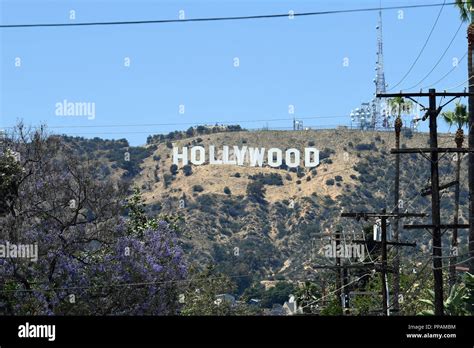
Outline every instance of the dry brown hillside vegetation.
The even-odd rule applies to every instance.
[[[283,131],[237,131],[195,135],[174,140],[162,139],[141,148],[130,148],[122,144],[117,156],[107,156],[111,173],[118,172],[141,189],[150,213],[164,213],[180,215],[184,218],[182,241],[189,258],[200,264],[215,263],[225,273],[235,276],[241,291],[254,281],[278,279],[302,279],[318,272],[312,266],[332,263],[320,252],[330,233],[339,225],[346,234],[360,238],[371,238],[362,234],[364,226],[370,228],[371,222],[339,218],[342,211],[376,211],[393,209],[394,155],[389,154],[395,143],[394,132],[381,132],[338,129],[333,130]],[[320,150],[320,165],[315,168],[273,168],[267,165],[256,167],[229,165],[210,165],[207,161],[204,165],[172,166],[172,147],[197,146],[213,145],[218,149],[224,145],[280,149],[314,147]],[[420,195],[420,190],[429,185],[429,162],[420,155],[401,155],[401,196],[404,210],[429,213],[429,199]],[[430,252],[430,236],[426,231],[401,231],[401,240],[417,241],[417,248],[404,248],[403,264],[411,265]],[[428,147],[428,134],[404,130],[401,140],[402,147]],[[440,174],[443,182],[453,181],[455,164],[450,154],[440,159]],[[468,203],[467,188],[467,168],[463,162],[460,223],[465,223]],[[453,188],[445,191],[442,198],[443,221],[450,222],[454,205]],[[454,147],[454,134],[441,134],[439,140],[440,146]],[[120,151],[129,151],[131,164],[123,162]],[[461,231],[461,241],[466,237]],[[447,239],[444,244],[449,249]]]

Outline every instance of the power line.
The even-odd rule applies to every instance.
[[[410,295],[412,296],[410,297],[415,297],[415,294],[410,294],[410,292],[414,285],[416,285],[416,284],[419,279],[423,274],[424,268],[425,270],[433,258],[434,257],[430,255],[426,255],[430,257],[429,258],[420,270],[420,271],[417,272],[417,275],[414,280],[409,287],[405,290],[404,291],[405,294]],[[427,273],[423,278],[423,281],[431,274]],[[395,302],[394,302],[388,307],[391,308],[395,305]],[[418,291],[422,288],[421,287],[417,289],[419,290]],[[427,210],[425,208],[423,212]]]
[[[455,263],[451,265],[448,265],[435,268],[436,267],[432,267],[433,270],[440,270],[452,267],[452,266],[456,266],[464,264],[469,261],[473,259],[474,259],[474,257],[470,257],[460,262]]]
[[[125,128],[134,127],[141,127],[164,126],[170,126],[189,125],[196,126],[203,125],[203,126],[212,124],[217,125],[247,123],[269,122],[286,121],[291,121],[291,118],[272,118],[267,119],[245,120],[219,121],[205,121],[197,123],[198,122],[188,122],[166,123],[132,124],[119,124],[97,125],[81,125],[59,126],[47,126],[48,129],[80,128],[112,128],[127,127]],[[337,115],[335,116],[319,116],[301,117],[297,117],[298,120],[323,119],[342,118],[348,118],[348,115]],[[16,126],[9,126],[7,127],[2,127],[5,129],[12,129]]]
[[[447,47],[446,48],[436,63],[428,73],[416,84],[406,89],[411,89],[416,87],[426,80],[436,68],[440,63],[445,56],[449,49],[452,45],[460,30],[464,23],[462,21]]]
[[[367,273],[357,278],[353,281],[348,283],[341,287],[335,290],[330,292],[326,295],[322,296],[322,297],[311,302],[301,307],[304,308],[305,308],[314,304],[321,301],[322,300],[327,297],[334,294],[350,285],[359,281],[363,278],[369,276],[370,276],[374,273]]]
[[[426,89],[432,87],[433,87],[443,80],[453,72],[459,66],[457,65],[456,65],[448,71],[448,72],[435,82],[423,87],[422,88],[422,89]],[[466,52],[461,58],[458,62],[458,64],[462,61],[463,61],[465,57],[466,57],[468,52]]]
[[[444,149],[439,148],[437,128],[437,117],[443,107],[457,98],[467,97],[469,93],[437,93],[435,89],[430,89],[428,93],[403,93],[379,94],[376,96],[385,98],[396,97],[411,97],[418,96],[429,97],[429,106],[425,118],[429,117],[430,131],[430,136],[429,149],[419,148],[391,151],[391,153],[422,153],[424,157],[430,161],[431,175],[431,189],[430,193],[431,199],[431,225],[411,225],[408,227],[420,229],[426,226],[432,230],[433,260],[434,294],[435,315],[441,316],[444,314],[443,297],[443,285],[442,260],[436,257],[442,256],[442,252],[440,248],[442,245],[440,192],[441,188],[439,182],[439,153],[443,153]],[[443,105],[437,107],[437,97],[445,97],[449,95],[453,98]],[[463,149],[456,149],[452,152],[463,152]],[[454,224],[455,228],[462,227],[462,225]],[[425,152],[430,153],[430,157],[424,155]]]
[[[63,135],[74,135],[78,136],[83,135],[111,135],[124,134],[122,135],[131,134],[147,134],[153,136],[154,134],[158,134],[157,132],[152,130],[146,131],[127,131],[105,132],[96,132],[84,133],[80,132],[72,133],[68,132]],[[344,126],[349,127],[346,125],[337,124],[337,125],[307,125],[308,130],[317,130],[334,129],[340,126]],[[268,131],[276,130],[274,131],[282,130],[280,131],[289,130],[293,130],[293,127],[285,127],[268,127]],[[266,127],[261,128],[247,128],[241,130],[243,131],[267,131]],[[217,132],[213,134],[218,134]]]
[[[429,264],[431,260],[431,258],[426,261],[426,262],[417,274],[417,275],[414,280],[409,287],[405,290],[404,289],[404,293],[408,295],[412,295],[413,298],[414,296],[414,294],[410,294],[411,289],[417,284],[417,282],[423,274],[424,269],[426,269]],[[395,304],[395,302],[392,302],[388,308],[391,309]],[[424,275],[423,280],[427,278],[430,274],[428,273]],[[404,304],[401,305],[404,306]]]
[[[104,288],[127,287],[141,286],[154,285],[166,284],[171,283],[190,283],[194,281],[199,279],[197,276],[196,278],[184,279],[178,279],[165,281],[147,282],[122,283],[116,284],[109,284],[89,286],[83,286],[61,287],[45,289],[16,289],[6,290],[4,289],[0,290],[0,293],[21,292],[41,292],[58,291],[81,290]],[[249,273],[244,275],[224,275],[227,277],[232,279],[237,278],[252,277],[253,275]],[[219,277],[207,277],[206,280],[219,279]]]
[[[420,51],[418,55],[412,64],[409,69],[399,82],[392,87],[387,91],[389,91],[393,90],[402,83],[411,72],[417,63],[424,51],[436,27],[440,17],[445,5],[446,5],[446,0],[445,0],[442,5],[435,21],[428,36],[425,41],[425,42]]]
[[[169,123],[167,124],[141,124],[119,125],[82,125],[60,126],[46,126],[47,129],[58,129],[81,128],[93,128],[136,127],[167,126],[188,125],[201,126],[209,126],[209,124],[201,123]],[[80,132],[68,132],[63,135],[74,135],[78,136],[85,135],[94,135],[133,134],[147,134],[151,135],[156,134],[160,134],[159,131],[150,130],[144,131],[131,131],[125,130],[123,131],[99,132],[92,132],[88,133]],[[339,124],[306,125],[304,130],[316,130],[337,129],[337,127],[343,127],[353,131],[357,131],[360,129],[353,128],[348,124],[339,123]],[[261,127],[247,128],[243,128],[242,131],[287,130],[295,130],[290,126],[273,126],[269,127],[263,126]],[[275,120],[245,121],[240,121],[218,122],[217,126],[226,124],[230,125],[242,123],[288,121],[290,119],[273,119]],[[15,129],[15,126],[9,126],[5,127],[0,127],[0,133],[2,129]],[[377,129],[374,131],[388,131],[385,129]],[[330,117],[316,117],[311,119],[328,118]],[[348,117],[346,116],[334,116],[330,118],[339,117]],[[302,120],[306,118],[298,118]],[[214,122],[210,122],[211,125]]]
[[[459,84],[455,86],[445,89],[447,91],[459,88],[460,87],[469,82],[469,81],[473,76],[474,78],[474,75],[472,76],[466,80]],[[469,87],[471,86],[467,86],[465,88]]]
[[[98,22],[61,23],[45,23],[23,24],[4,24],[0,25],[0,29],[17,28],[48,27],[62,27],[85,26],[127,25],[152,24],[183,23],[194,22],[228,21],[279,18],[287,18],[292,16],[297,17],[325,15],[349,13],[368,12],[392,10],[436,7],[456,4],[456,2],[451,2],[447,4],[445,0],[444,3],[422,4],[400,6],[396,6],[369,8],[351,9],[310,12],[278,14],[258,15],[240,16],[218,17],[207,17],[201,18],[179,19],[146,20],[124,21]]]
[[[404,206],[407,210],[413,204],[414,200],[420,197],[424,197],[420,194],[422,193],[418,191],[413,197],[408,200],[408,202],[404,202]],[[406,186],[405,190],[406,192],[413,183],[415,183],[413,181],[416,175],[418,177],[416,178],[419,178],[416,171],[413,171],[413,174],[408,182],[408,183]],[[452,139],[448,139],[440,144],[442,146],[452,141]],[[427,206],[422,212],[424,213],[428,208],[430,206]],[[392,209],[393,210],[395,207],[392,208]],[[444,195],[444,193],[441,194]]]

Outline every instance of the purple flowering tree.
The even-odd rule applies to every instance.
[[[174,314],[177,306],[177,288],[186,275],[186,268],[181,249],[176,242],[175,232],[168,223],[159,219],[149,219],[145,214],[137,191],[128,205],[129,215],[127,219],[121,217],[125,208],[123,203],[129,192],[126,184],[103,177],[99,170],[99,163],[79,154],[73,143],[64,143],[60,137],[47,135],[43,128],[34,131],[28,130],[21,125],[0,144],[0,157],[12,151],[18,155],[16,164],[19,168],[14,177],[1,163],[11,163],[11,159],[0,161],[0,176],[9,178],[9,199],[1,202],[4,208],[0,212],[0,245],[12,244],[38,245],[37,261],[19,258],[0,258],[0,314],[21,315],[54,315],[83,314],[87,315],[142,314]]]

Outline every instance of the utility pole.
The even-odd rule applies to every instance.
[[[369,262],[362,264],[344,264],[341,259],[341,258],[336,251],[335,257],[335,265],[316,265],[311,268],[316,269],[333,269],[336,273],[336,289],[335,293],[341,305],[341,311],[339,315],[350,314],[348,307],[349,296],[348,281],[349,273],[349,269],[373,268],[376,264]],[[336,250],[339,250],[341,238],[341,229],[339,226],[334,233],[334,239]]]
[[[438,154],[437,127],[437,116],[441,110],[438,111],[436,105],[436,93],[434,89],[429,89],[429,107],[428,111],[429,117],[430,141],[431,154],[431,192],[432,201],[433,246],[433,274],[434,278],[435,304],[435,315],[443,315],[444,310],[443,299],[443,285],[442,262],[442,249],[441,234],[440,223],[441,225],[440,208],[439,181]]]
[[[469,189],[469,235],[468,239],[469,243],[468,248],[470,260],[469,267],[470,273],[474,275],[474,153],[470,152],[468,156],[468,167]],[[468,104],[469,120],[469,124],[468,145],[469,149],[474,149],[474,104],[471,99],[474,98],[474,77],[472,73],[473,69],[472,62],[472,58],[468,60],[468,80],[469,100]],[[472,2],[469,3],[470,17],[471,22],[468,28],[468,54],[472,56],[472,52],[474,41],[474,34],[472,25],[474,22],[474,10]]]
[[[457,257],[458,253],[458,229],[454,228],[452,233],[451,242],[451,249],[450,253],[451,257],[450,259],[449,276],[449,291],[456,283],[457,278],[456,273],[456,265],[458,261]],[[456,209],[453,215],[453,222],[456,226],[459,222],[459,210],[460,188],[460,175],[462,156],[456,153],[456,168],[455,189],[455,195]],[[461,140],[457,140],[456,144],[458,148],[462,148],[462,142],[464,136]]]
[[[387,286],[388,288],[387,281],[387,219],[385,216],[381,216],[381,227],[382,233],[381,238],[382,254],[381,252],[382,264],[381,270],[382,290],[383,304],[382,308],[385,315],[389,316],[388,303],[389,300],[388,295]]]
[[[348,268],[344,267],[345,268],[342,268],[343,289],[342,300],[342,305],[343,311],[346,315],[350,314],[350,308],[349,310],[350,304],[349,294],[348,283],[348,279],[349,275],[348,272]]]
[[[381,229],[382,233],[381,238],[381,266],[379,271],[381,275],[383,304],[382,306],[384,315],[388,316],[390,314],[388,305],[389,301],[387,278],[388,269],[387,260],[387,245],[400,246],[415,246],[416,244],[411,243],[387,242],[387,218],[414,217],[422,217],[426,216],[425,214],[409,213],[386,213],[385,209],[380,213],[357,212],[347,213],[342,213],[340,217],[350,217],[355,218],[359,221],[362,217],[366,220],[369,218],[377,218],[381,219]],[[366,243],[366,241],[353,241],[358,242]]]
[[[337,275],[336,281],[337,295],[340,300],[341,306],[341,315],[348,314],[348,310],[346,305],[348,296],[348,290],[347,286],[348,282],[348,269],[345,265],[341,264],[341,259],[336,252],[335,261],[336,259],[336,264],[339,268],[336,269]],[[341,238],[341,231],[338,227],[335,232],[335,240],[336,250],[340,250],[339,249]]]
[[[427,112],[422,120],[429,118],[430,140],[430,149],[399,149],[391,150],[391,154],[414,153],[421,153],[424,157],[426,153],[430,153],[430,158],[425,157],[431,162],[431,185],[430,192],[432,199],[431,209],[432,225],[406,225],[403,227],[413,229],[426,228],[430,228],[432,232],[433,258],[433,270],[435,301],[435,315],[444,315],[443,294],[442,261],[442,254],[441,227],[442,229],[440,214],[440,194],[438,162],[439,158],[438,154],[452,152],[461,153],[468,152],[472,153],[471,149],[448,148],[442,149],[438,148],[437,135],[437,117],[440,113],[443,107],[455,99],[461,97],[468,97],[471,93],[449,93],[445,92],[437,93],[435,89],[430,89],[428,93],[404,93],[378,94],[379,97],[384,97],[389,98],[398,97],[407,98],[420,105],[413,97],[429,97],[429,108],[423,107]],[[437,107],[435,99],[440,96],[445,97],[453,97],[447,103],[441,106]],[[462,229],[462,225],[451,225]]]
[[[341,314],[343,314],[343,307],[344,309],[342,298],[341,286],[342,282],[341,271],[341,260],[337,252],[335,257],[336,275],[336,295],[340,301],[341,305]],[[340,240],[340,236],[341,234],[338,228],[335,232],[335,238],[336,250],[339,250]]]
[[[398,314],[399,310],[399,304],[398,297],[400,289],[400,257],[398,248],[395,249],[394,264],[394,278],[393,291],[394,295],[393,302],[394,311]],[[400,197],[399,193],[400,175],[400,154],[396,154],[395,165],[394,199],[394,211],[397,215],[399,212],[399,201]],[[400,150],[400,137],[401,131],[403,124],[401,117],[397,117],[394,124],[396,141],[395,148]],[[395,242],[399,242],[399,218],[395,217],[393,224],[393,236]]]

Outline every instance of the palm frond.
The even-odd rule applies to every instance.
[[[470,9],[472,5],[472,1],[470,0],[457,0],[455,5],[459,10],[461,22],[467,22],[471,21],[471,13]]]
[[[459,128],[462,128],[467,125],[469,120],[469,116],[466,105],[459,103],[457,103],[455,107],[454,116],[455,114],[455,121],[458,125]]]
[[[442,115],[443,118],[446,123],[451,126],[454,122],[454,112],[450,111],[446,111],[448,112],[443,112]]]
[[[390,113],[392,113],[392,108],[396,108],[398,117],[399,115],[400,117],[404,108],[410,108],[413,104],[412,102],[407,100],[402,97],[393,97],[395,98],[391,98],[388,100],[388,104],[390,108]]]
[[[444,120],[448,125],[452,126],[453,124],[457,124],[458,128],[462,128],[468,124],[469,120],[469,114],[467,110],[467,106],[463,104],[459,103],[457,103],[455,107],[454,111],[450,111],[444,112],[442,114]]]

